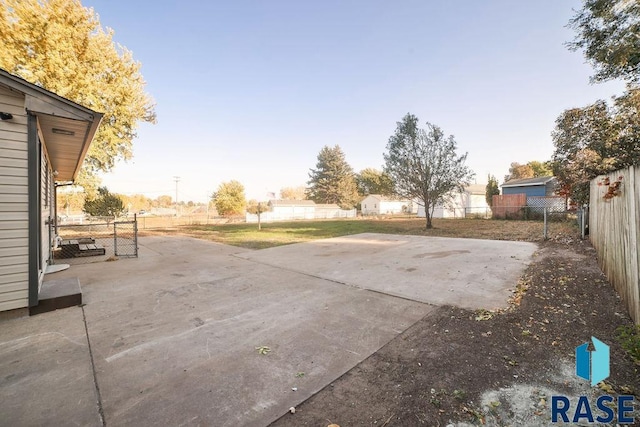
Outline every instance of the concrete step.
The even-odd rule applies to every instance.
[[[82,305],[82,296],[80,284],[78,278],[65,278],[63,279],[55,279],[45,280],[41,288],[39,295],[39,305],[29,308],[30,315],[34,315],[52,311],[68,307]]]

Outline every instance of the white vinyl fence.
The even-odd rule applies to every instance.
[[[262,213],[260,218],[261,222],[272,222],[296,220],[331,219],[346,218],[356,218],[357,214],[356,209],[347,210],[337,209],[318,209],[313,212],[306,212],[302,214],[293,214],[289,212],[266,212]],[[258,223],[258,215],[247,213],[245,217],[247,223]]]

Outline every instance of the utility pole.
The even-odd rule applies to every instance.
[[[178,184],[180,180],[180,177],[178,176],[174,176],[173,178],[175,182],[175,193],[176,191],[175,197],[176,215],[177,217],[178,215]]]

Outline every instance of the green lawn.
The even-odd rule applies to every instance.
[[[542,221],[517,221],[470,219],[434,219],[434,229],[425,230],[425,219],[401,218],[342,220],[298,221],[263,224],[260,232],[255,224],[193,225],[180,227],[176,230],[157,230],[150,233],[181,234],[246,248],[259,249],[326,238],[363,233],[380,233],[473,238],[504,240],[542,241]],[[561,233],[575,234],[575,227],[569,223],[551,223],[550,235]]]
[[[257,230],[257,224],[231,224],[210,226],[184,226],[180,228],[182,232],[193,236],[202,237],[222,243],[254,249],[259,249],[326,238],[370,232],[381,233],[402,234],[407,232],[404,222],[380,221],[354,220],[324,220],[322,221],[301,221],[272,223],[262,224],[262,230]]]

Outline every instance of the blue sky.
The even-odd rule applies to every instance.
[[[103,177],[112,192],[145,194],[151,197],[175,194],[174,176],[180,176],[179,200],[205,201],[222,181],[237,180],[244,184],[249,198],[265,199],[267,192],[278,192],[282,187],[304,185],[322,146],[340,144],[355,172],[367,167],[381,168],[387,140],[407,111],[441,127],[445,133],[454,135],[460,153],[468,152],[468,164],[476,173],[478,183],[485,183],[488,172],[502,179],[512,161],[549,160],[553,150],[550,133],[559,114],[566,108],[582,106],[623,92],[622,82],[590,85],[592,71],[580,52],[571,52],[563,45],[575,35],[566,25],[581,1],[542,0],[537,2],[456,0],[445,1],[213,1],[209,2],[84,0],[83,4],[96,10],[103,26],[113,28],[116,41],[129,49],[141,64],[148,91],[157,102],[158,124],[142,124],[134,144],[134,158]]]

